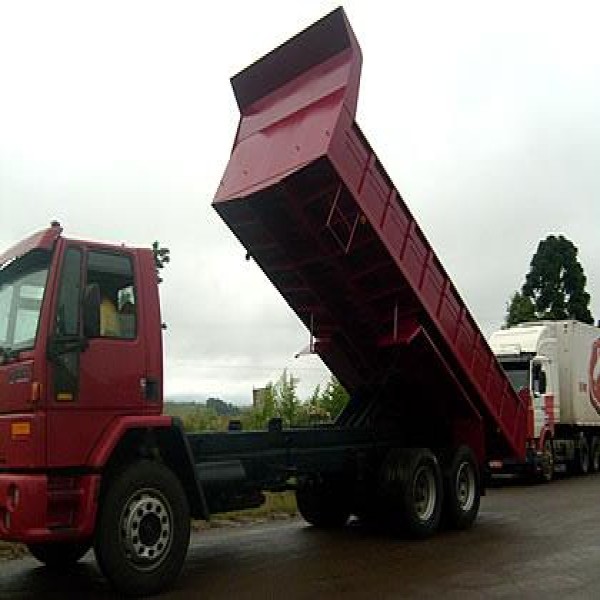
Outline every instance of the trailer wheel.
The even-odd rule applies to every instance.
[[[29,544],[28,549],[32,556],[51,569],[59,569],[66,568],[75,564],[87,553],[91,546],[91,542],[87,540],[79,542],[53,542]]]
[[[600,438],[594,436],[591,440],[591,457],[590,468],[593,473],[597,473],[600,472]]]
[[[94,547],[98,563],[102,571],[115,589],[126,595],[152,595],[169,586],[180,572],[187,552],[190,533],[190,517],[188,501],[179,480],[169,469],[159,463],[148,460],[142,460],[130,464],[114,475],[106,484],[106,491],[101,500]]]
[[[310,478],[301,483],[296,490],[296,499],[298,511],[307,522],[315,527],[327,529],[343,527],[348,521],[350,514],[348,495],[344,490],[344,486],[337,482],[325,479]]]
[[[575,469],[578,474],[584,475],[588,473],[590,468],[590,452],[589,445],[587,439],[584,434],[581,434],[579,442],[579,447],[576,452],[575,459]]]
[[[451,461],[444,470],[444,498],[442,518],[445,526],[455,529],[467,529],[472,525],[477,516],[480,504],[481,488],[480,472],[474,454],[468,446],[460,446],[453,455]]]
[[[443,489],[441,472],[437,460],[429,449],[392,449],[388,454],[382,466],[381,490],[388,520],[394,531],[405,531],[414,538],[426,538],[433,534],[439,527],[442,509]]]
[[[553,443],[551,438],[547,436],[543,445],[541,461],[541,470],[538,476],[539,481],[546,483],[551,482],[554,476],[554,463],[555,465]]]

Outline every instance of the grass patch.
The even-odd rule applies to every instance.
[[[290,491],[276,493],[265,492],[265,502],[261,507],[223,513],[216,513],[212,515],[210,522],[200,521],[194,521],[193,525],[195,529],[204,529],[213,527],[234,526],[248,523],[291,518],[298,514],[295,497],[295,493]]]
[[[0,561],[8,560],[17,559],[22,557],[28,553],[26,547],[21,544],[12,543],[10,542],[0,541]]]

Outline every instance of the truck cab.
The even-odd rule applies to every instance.
[[[515,391],[526,391],[530,398],[532,416],[527,439],[541,441],[548,433],[552,434],[555,422],[560,421],[560,391],[558,385],[557,340],[550,325],[536,323],[523,325],[495,332],[490,339],[492,349],[506,373]]]
[[[492,465],[498,468],[515,468],[532,470],[545,480],[551,479],[555,468],[583,473],[600,470],[600,415],[594,407],[593,396],[588,379],[588,368],[598,336],[598,328],[571,320],[563,321],[540,321],[520,324],[514,327],[497,331],[490,338],[490,346],[504,369],[514,389],[523,393],[528,397],[530,408],[530,417],[528,421],[526,462],[514,461],[509,457]]]
[[[104,438],[119,419],[127,415],[145,416],[160,415],[162,408],[162,362],[160,315],[152,250],[126,248],[63,238],[60,226],[55,223],[5,252],[0,258],[0,534],[5,538],[34,543],[50,538],[81,539],[92,534],[93,512],[85,508],[92,500],[98,484],[97,454]]]

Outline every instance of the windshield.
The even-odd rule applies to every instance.
[[[35,250],[10,263],[0,271],[0,347],[2,356],[9,356],[13,352],[34,348],[50,259],[50,253],[40,250]]]
[[[514,390],[518,392],[521,388],[529,388],[529,361],[500,361],[511,383]]]

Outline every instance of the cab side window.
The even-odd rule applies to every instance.
[[[87,265],[87,284],[98,284],[101,298],[100,315],[100,337],[122,339],[135,339],[137,332],[137,317],[136,296],[132,260],[128,255],[98,251],[89,251]]]
[[[81,275],[82,251],[76,247],[69,247],[66,251],[62,269],[60,290],[59,293],[55,325],[55,333],[60,336],[75,336],[79,334],[80,323]]]

